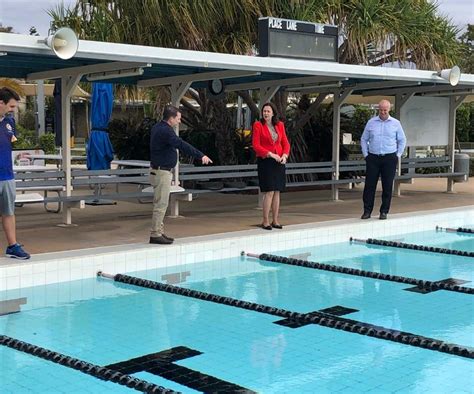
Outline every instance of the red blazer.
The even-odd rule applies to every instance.
[[[275,126],[275,129],[278,134],[278,139],[274,143],[270,131],[266,124],[262,124],[260,121],[256,121],[253,126],[252,135],[252,145],[257,157],[263,158],[267,157],[268,152],[274,153],[280,156],[284,154],[289,155],[290,151],[290,145],[287,138],[283,122],[279,121]]]

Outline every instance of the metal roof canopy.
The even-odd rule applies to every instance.
[[[450,108],[455,118],[455,110],[466,96],[474,92],[474,75],[462,74],[458,85],[454,87],[432,71],[341,64],[330,62],[303,60],[284,58],[272,58],[216,53],[80,40],[77,54],[69,60],[62,60],[56,57],[48,47],[39,41],[40,37],[0,33],[0,77],[23,78],[27,80],[61,79],[63,95],[63,161],[66,178],[66,197],[71,194],[70,155],[70,95],[79,81],[87,81],[87,75],[143,67],[144,71],[141,75],[120,78],[109,76],[108,83],[135,84],[142,87],[170,85],[172,101],[176,106],[189,87],[206,87],[206,81],[213,79],[225,79],[226,91],[260,89],[261,102],[267,102],[279,89],[298,90],[307,92],[334,94],[333,145],[333,161],[337,164],[333,179],[339,179],[339,108],[351,93],[362,93],[366,95],[396,95],[397,113],[405,102],[416,93],[452,96]],[[71,224],[70,205],[64,212],[64,223]],[[451,119],[452,131],[452,158],[454,161],[454,127]],[[337,187],[333,186],[333,198],[338,199]]]

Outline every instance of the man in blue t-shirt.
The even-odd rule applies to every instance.
[[[12,155],[12,142],[16,142],[15,123],[14,118],[6,116],[13,112],[17,106],[19,99],[18,94],[7,88],[2,88],[0,91],[0,212],[2,219],[2,225],[8,244],[6,251],[8,257],[25,260],[30,258],[29,254],[23,250],[22,246],[16,242],[16,228],[14,211],[16,195],[16,188],[13,170]]]

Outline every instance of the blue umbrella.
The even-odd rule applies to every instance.
[[[113,95],[112,84],[106,83],[93,83],[92,91],[91,114],[91,131],[87,147],[87,168],[90,170],[99,170],[110,169],[110,163],[113,159],[114,151],[108,135],[108,125],[112,111],[113,105]]]

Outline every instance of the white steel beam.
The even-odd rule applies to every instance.
[[[178,82],[191,82],[206,81],[216,79],[221,79],[236,78],[250,76],[256,76],[260,75],[260,72],[241,71],[231,70],[225,70],[221,71],[217,71],[173,76],[171,77],[157,78],[142,80],[137,83],[137,86],[142,87],[162,86],[171,85]]]
[[[227,92],[245,90],[251,90],[263,88],[273,86],[284,86],[301,85],[322,82],[343,80],[348,78],[343,78],[324,76],[311,76],[309,77],[305,77],[285,78],[281,79],[247,83],[227,85],[225,89]]]
[[[184,82],[177,82],[173,83],[170,87],[171,98],[171,102],[175,107],[179,108],[181,99],[190,87],[193,81],[186,81]],[[179,217],[179,199],[173,197],[170,200],[170,217]],[[173,181],[176,186],[180,185],[179,184],[179,151],[178,154],[178,161],[173,171]],[[179,137],[179,124],[174,127],[175,132]]]
[[[62,168],[65,174],[65,193],[66,197],[70,197],[72,192],[71,161],[71,125],[70,121],[71,111],[70,100],[73,92],[82,77],[81,73],[73,76],[61,77],[61,102],[62,116],[61,120],[62,132]],[[66,203],[63,210],[63,223],[66,225],[72,225],[72,219],[71,206]]]
[[[70,76],[82,74],[82,75],[92,73],[111,71],[117,71],[123,69],[127,69],[135,67],[149,67],[152,65],[148,63],[120,62],[110,62],[106,63],[94,64],[91,65],[58,69],[39,72],[32,73],[28,74],[26,80],[29,81],[49,79],[55,79]]]
[[[333,112],[333,119],[332,142],[332,161],[335,165],[334,171],[332,174],[332,180],[339,180],[340,172],[339,173],[340,165],[340,108],[343,103],[346,99],[354,90],[350,88],[348,89],[342,89],[334,91]],[[337,184],[333,183],[332,186],[332,199],[336,201],[339,200],[339,190]]]
[[[459,86],[459,85],[455,88],[450,85],[433,85],[431,86],[422,86],[409,88],[405,88],[373,90],[368,91],[362,93],[363,96],[384,95],[392,95],[412,93],[425,93],[429,92],[436,93],[441,93],[445,92],[448,94],[452,92],[456,92],[471,88],[468,86]]]

